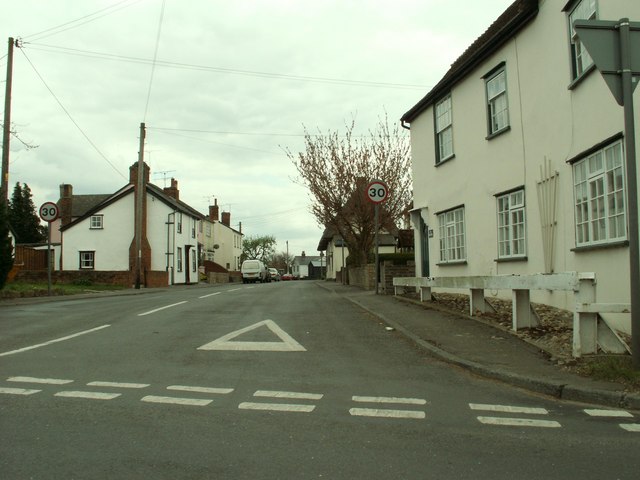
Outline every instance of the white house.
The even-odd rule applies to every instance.
[[[438,277],[455,276],[546,273],[572,271],[597,273],[597,302],[630,303],[628,227],[623,113],[571,27],[576,19],[640,20],[640,3],[627,0],[517,0],[458,58],[437,85],[400,119],[411,133],[414,204],[413,214],[417,275]],[[573,294],[553,291],[533,291],[531,300],[573,310]],[[630,332],[629,316],[610,316],[609,320],[621,330]],[[636,91],[636,124],[639,111]]]
[[[216,199],[214,205],[209,205],[209,216],[204,218],[202,225],[202,231],[203,259],[214,262],[229,271],[240,271],[240,259],[242,252],[242,232],[231,227],[230,223],[231,217],[230,212],[222,212],[222,220],[220,220],[219,206]]]
[[[132,283],[136,276],[135,203],[137,192],[137,164],[130,167],[130,182],[112,195],[94,197],[98,202],[76,217],[72,216],[74,199],[70,185],[61,185],[61,223],[60,230],[62,249],[61,270],[89,271],[129,272]],[[143,274],[142,283],[147,286],[198,283],[198,274],[197,234],[202,216],[195,210],[180,200],[176,181],[172,178],[172,186],[164,189],[149,183],[149,168],[145,165],[144,179],[145,195],[143,202],[142,224],[141,261]]]

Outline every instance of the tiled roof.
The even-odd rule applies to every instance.
[[[489,28],[468,47],[462,55],[455,60],[448,71],[433,89],[419,102],[401,117],[401,121],[409,123],[413,120],[438,99],[442,95],[451,89],[453,85],[462,79],[481,62],[501,47],[505,42],[511,38],[531,20],[538,14],[538,0],[516,0],[491,24]]]

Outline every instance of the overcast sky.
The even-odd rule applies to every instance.
[[[36,208],[46,201],[58,201],[60,183],[72,184],[76,194],[113,193],[128,182],[128,168],[137,161],[140,123],[146,123],[145,161],[151,166],[151,182],[163,188],[173,176],[179,183],[180,199],[206,215],[215,198],[223,211],[230,211],[234,229],[240,221],[245,235],[275,235],[279,251],[284,251],[288,240],[290,255],[317,254],[316,249],[323,230],[309,212],[310,199],[305,188],[295,182],[296,171],[283,149],[298,152],[303,146],[303,129],[340,132],[353,116],[358,130],[366,133],[385,115],[394,123],[436,84],[453,62],[508,6],[513,0],[227,0],[24,0],[13,2],[3,1],[0,10],[0,59],[1,95],[4,100],[7,38],[20,38],[23,46],[14,51],[12,121],[22,140],[38,147],[30,150],[12,137],[9,170],[9,195],[18,181],[30,185]]]

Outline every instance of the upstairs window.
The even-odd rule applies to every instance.
[[[509,117],[507,95],[506,70],[502,67],[485,77],[486,87],[487,108],[488,120],[488,129],[489,137],[509,128]]]
[[[449,95],[437,103],[434,110],[436,135],[437,154],[436,163],[439,163],[453,156],[452,118],[452,110],[451,95]]]
[[[524,190],[518,190],[497,197],[498,231],[498,258],[511,258],[524,257],[526,253],[525,196]]]
[[[176,215],[177,233],[182,233],[182,213],[177,213]]]
[[[569,30],[571,34],[572,78],[574,80],[582,76],[593,64],[593,60],[589,55],[581,41],[579,40],[573,27],[573,23],[577,20],[591,20],[597,18],[597,9],[596,0],[579,0],[569,14]]]
[[[102,229],[103,227],[103,215],[94,215],[90,217],[90,229]]]

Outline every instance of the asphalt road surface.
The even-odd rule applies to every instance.
[[[638,479],[640,474],[640,417],[639,413],[561,402],[488,381],[436,361],[395,331],[388,331],[374,316],[309,280],[266,284],[182,287],[134,295],[65,300],[16,306],[0,305],[0,477],[4,479],[424,479]]]

